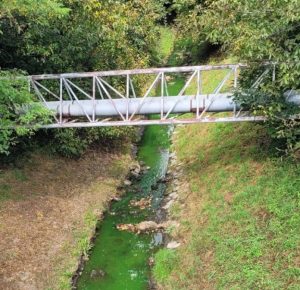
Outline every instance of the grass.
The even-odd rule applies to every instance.
[[[3,206],[5,201],[13,200],[14,201],[18,201],[22,199],[22,196],[19,194],[14,192],[12,184],[3,180],[2,183],[0,178],[0,208]],[[18,180],[19,180],[18,177],[14,177]]]
[[[300,282],[299,253],[300,229],[300,179],[298,166],[287,161],[280,161],[273,158],[261,144],[267,142],[264,129],[258,124],[211,124],[202,126],[196,125],[178,128],[174,144],[174,149],[183,165],[185,176],[181,181],[182,185],[181,199],[186,205],[186,209],[176,210],[175,217],[181,221],[181,228],[176,238],[184,238],[185,244],[176,254],[176,263],[164,267],[164,260],[160,258],[161,253],[158,252],[154,274],[164,289],[299,289]]]
[[[16,180],[21,182],[28,181],[28,179],[26,175],[22,170],[18,169],[14,169],[13,171],[14,171],[15,178]]]
[[[6,201],[4,200],[9,200],[11,197],[11,186],[7,184],[1,184],[0,187],[0,204],[1,206],[1,202]]]
[[[166,63],[166,62],[171,54],[172,54],[174,47],[175,34],[173,30],[167,27],[162,27],[164,26],[160,27],[160,38],[158,42],[158,47],[157,52],[161,63]]]
[[[214,91],[231,70],[225,69],[221,69],[223,70],[215,70],[205,71],[201,72],[201,82],[200,93],[205,94],[213,93]],[[223,87],[220,92],[222,93],[231,91],[233,89],[234,77],[234,73],[232,72],[229,78],[225,83]],[[186,94],[191,95],[195,95],[197,92],[197,77],[195,77],[188,88],[186,92]],[[230,57],[226,57],[216,63],[221,64],[227,64],[234,63],[233,59]],[[209,61],[211,65],[216,64],[215,59]]]
[[[64,251],[69,251],[69,256],[63,267],[57,267],[58,279],[57,289],[66,290],[71,289],[71,285],[70,281],[74,274],[77,260],[83,255],[84,259],[88,259],[89,252],[93,246],[91,242],[93,236],[94,236],[97,225],[101,219],[99,217],[100,213],[103,213],[107,208],[109,199],[106,198],[106,200],[100,203],[96,202],[92,204],[85,210],[82,224],[78,227],[74,228],[72,234],[72,243],[69,242],[64,245]],[[101,182],[95,184],[91,189],[92,191],[100,193],[102,191],[110,192],[110,196],[115,195],[119,181],[124,179],[127,173],[128,167],[131,161],[128,154],[126,159],[123,155],[119,160],[111,160],[108,167],[106,167],[106,173],[109,175]],[[127,149],[129,149],[128,144],[127,145]],[[127,153],[130,151],[126,150]]]
[[[232,289],[300,289],[300,279],[300,207],[300,182],[298,165],[289,162],[277,160],[272,154],[272,148],[268,148],[269,141],[262,126],[257,124],[208,124],[178,127],[174,139],[173,149],[176,153],[185,175],[180,178],[180,202],[174,204],[171,210],[171,217],[181,222],[179,230],[169,232],[174,238],[181,241],[183,246],[176,250],[161,249],[156,255],[153,274],[161,289],[167,290]],[[229,70],[217,70],[202,73],[202,93],[211,93],[225,76]],[[176,48],[169,58],[168,65],[177,65],[181,57]],[[187,90],[187,94],[196,94],[196,80]],[[231,77],[221,92],[228,90],[233,85],[233,77]],[[234,63],[233,59],[228,58],[224,60],[216,59],[217,63]],[[175,86],[178,79],[174,78]],[[215,63],[210,59],[210,64]]]
[[[155,275],[155,279],[159,281],[161,281],[169,277],[176,262],[177,258],[175,253],[176,252],[165,249],[161,249],[156,255],[155,260],[156,258]]]
[[[82,254],[87,260],[88,254],[92,246],[91,242],[91,238],[95,231],[99,218],[95,212],[90,207],[86,212],[84,218],[83,227],[74,231],[73,235],[74,245],[71,252],[72,260],[69,267],[60,273],[58,289],[64,290],[70,289],[70,281],[74,274],[74,259],[77,260]],[[66,243],[65,248],[70,247]]]

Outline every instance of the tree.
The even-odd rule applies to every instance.
[[[40,123],[46,123],[50,117],[50,113],[42,106],[34,102],[34,96],[29,93],[28,88],[28,83],[25,77],[26,72],[18,71],[0,71],[0,143],[0,154],[9,154],[11,147],[19,143],[19,137],[28,136],[32,135]],[[64,8],[62,4],[54,0],[30,0],[26,1],[16,0],[2,0],[0,3],[0,37],[2,41],[0,47],[0,59],[5,60],[1,63],[2,69],[8,61],[13,60],[16,64],[18,59],[11,48],[20,43],[19,37],[25,32],[29,30],[29,27],[38,23],[42,25],[49,25],[49,21],[54,18],[60,18],[67,14],[69,10]],[[18,20],[27,18],[26,25]]]
[[[0,75],[0,137],[0,153],[8,154],[12,145],[16,145],[18,142],[18,137],[33,134],[34,130],[38,128],[40,122],[45,123],[50,119],[50,112],[41,105],[34,102],[34,98],[29,92],[27,79],[21,75],[16,73],[2,72]]]
[[[13,25],[9,18],[3,18],[0,22],[0,28],[3,32],[0,42],[2,48],[0,56],[1,67],[12,68],[19,68],[31,74],[44,72],[79,71],[137,67],[146,66],[150,63],[158,31],[156,27],[156,21],[161,17],[162,7],[159,1],[150,0],[142,1],[116,1],[106,0],[102,1],[94,0],[81,1],[77,0],[64,0],[64,6],[63,11],[67,10],[69,13],[47,19],[47,21],[32,21],[32,13],[15,13],[14,18],[18,25]],[[42,15],[47,15],[45,11],[50,9],[46,5],[46,9]],[[42,1],[47,3],[50,1]]]
[[[213,43],[222,45],[223,49],[232,54],[241,62],[245,62],[251,65],[251,69],[242,74],[242,89],[249,88],[255,77],[261,73],[262,63],[268,61],[276,64],[276,79],[274,83],[271,77],[265,78],[263,84],[255,90],[247,91],[243,90],[242,94],[237,95],[236,99],[241,101],[253,111],[265,114],[269,117],[269,123],[273,136],[286,139],[289,150],[300,148],[299,137],[299,122],[295,120],[289,121],[287,117],[295,113],[295,109],[287,105],[283,94],[291,89],[299,89],[300,83],[299,79],[300,75],[300,2],[296,0],[285,1],[271,0],[266,1],[254,0],[241,0],[237,1],[225,0],[208,0],[204,1],[188,0],[176,0],[186,8],[192,4],[192,9],[184,9],[184,15],[188,13],[190,17],[181,17],[179,25],[185,27],[185,34],[188,30],[196,40],[207,40]]]
[[[0,5],[0,57],[1,69],[10,70],[17,68],[29,74],[54,73],[76,71],[88,71],[143,67],[151,65],[155,58],[155,45],[160,33],[157,24],[164,12],[162,0],[131,1],[123,0],[116,1],[108,0],[101,1],[97,0],[4,0]],[[73,136],[75,141],[86,135],[74,129],[74,133],[65,132],[70,140]],[[115,132],[115,136],[121,136],[116,130],[98,130],[103,138],[103,131],[109,136],[111,132]],[[53,131],[54,138],[63,138],[63,133],[57,133]]]
[[[31,20],[31,23],[41,23],[45,24],[49,23],[50,19],[63,16],[67,14],[69,10],[63,6],[61,2],[54,0],[2,0],[0,3],[0,20],[7,19],[11,20],[11,24],[17,24],[17,20],[16,16],[26,17]],[[20,26],[19,29],[23,29]]]

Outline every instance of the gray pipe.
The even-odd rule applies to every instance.
[[[127,99],[114,99],[113,101],[108,99],[92,101],[93,100],[67,101],[63,101],[62,110],[62,115],[65,117],[80,117],[85,116],[85,113],[91,116],[95,107],[95,116],[100,117],[119,116],[119,112],[124,115],[128,112],[129,116],[134,113],[138,115],[157,114],[161,114],[162,102],[161,97],[146,97],[142,105],[143,98],[130,98],[127,109]],[[199,95],[197,100],[196,100],[195,96],[171,96],[163,98],[163,110],[164,114],[168,113],[171,108],[173,108],[172,113],[182,113],[195,112],[197,109],[197,101],[202,112],[205,108],[207,112],[225,112],[237,110],[240,110],[240,106],[232,100],[232,96],[228,93],[224,94]],[[300,105],[300,95],[296,91],[286,95],[287,101],[296,105]],[[47,107],[59,115],[61,110],[59,101],[52,102],[47,102]]]
[[[95,115],[99,117],[115,116],[119,115],[118,111],[124,115],[127,113],[127,99],[115,99],[113,100],[105,99],[103,100],[97,100],[94,102],[91,100],[69,101],[63,101],[62,110],[62,115],[76,117],[85,116],[85,114],[92,115],[95,106]],[[217,95],[199,95],[198,100],[200,109],[202,110],[208,106],[207,112],[221,112],[232,111],[234,108],[234,103],[228,94],[221,94]],[[129,98],[128,113],[130,115],[134,113],[138,115],[156,114],[161,113],[162,103],[161,97],[146,97],[142,105],[141,105],[143,98]],[[173,107],[172,113],[182,113],[195,112],[197,107],[197,101],[195,96],[171,96],[163,98],[163,112],[166,114]],[[47,102],[47,107],[55,112],[59,114],[61,109],[59,100],[54,102]],[[238,105],[236,109],[240,109]]]

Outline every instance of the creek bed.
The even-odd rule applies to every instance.
[[[77,283],[77,289],[82,290],[144,290],[148,289],[151,283],[151,268],[148,261],[163,243],[163,231],[159,232],[147,234],[136,234],[119,230],[115,227],[119,224],[136,224],[143,221],[155,220],[156,221],[164,218],[160,207],[167,184],[159,181],[166,175],[169,158],[170,136],[174,127],[170,126],[153,125],[145,127],[141,141],[138,147],[137,157],[139,162],[151,167],[147,172],[141,175],[141,179],[132,184],[120,201],[113,202],[110,209],[106,214],[97,233],[93,248],[89,259],[84,266],[84,270]],[[169,95],[177,95],[184,85],[184,79],[175,75],[169,85]],[[130,201],[137,200],[152,196],[151,207],[143,210],[130,205]],[[91,277],[93,272],[102,274]],[[158,116],[152,116],[153,119]]]
[[[142,174],[140,180],[134,181],[120,201],[113,202],[110,209],[106,214],[97,233],[92,251],[89,258],[84,267],[83,273],[79,278],[77,284],[77,289],[100,290],[140,290],[149,288],[151,270],[148,262],[149,259],[163,242],[163,236],[162,232],[146,234],[136,234],[124,231],[119,231],[116,227],[117,224],[133,224],[148,220],[155,220],[159,219],[159,208],[166,187],[165,183],[159,182],[165,175],[167,170],[169,155],[170,135],[171,131],[170,127],[164,126],[150,126],[145,128],[143,136],[138,150],[137,157],[139,161],[150,167],[148,171]],[[130,206],[130,201],[139,199],[152,196],[151,207],[142,210],[137,207]]]

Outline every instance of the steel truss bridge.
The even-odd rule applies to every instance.
[[[233,92],[238,86],[238,77],[241,69],[248,67],[242,64],[232,65],[210,65],[124,70],[81,73],[72,73],[29,76],[30,89],[37,97],[44,106],[53,112],[53,123],[42,125],[42,128],[88,127],[109,126],[167,124],[184,124],[218,122],[263,121],[265,117],[253,116],[243,110],[233,99]],[[258,86],[265,77],[275,78],[275,71],[270,66],[266,66],[261,75],[253,83],[253,87]],[[174,95],[172,87],[179,78],[183,84],[181,88]],[[216,79],[216,73],[220,79],[218,85],[214,88],[209,88],[211,85],[210,78]],[[156,114],[160,117],[154,119],[148,119],[144,116]],[[228,112],[219,116],[215,113]],[[299,105],[298,97],[297,101],[291,100]]]

